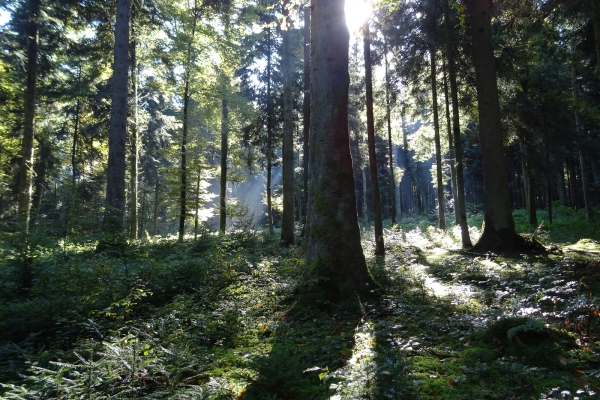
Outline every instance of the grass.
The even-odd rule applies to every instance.
[[[80,238],[36,246],[25,258],[7,237],[0,253],[0,396],[6,398],[43,399],[68,398],[313,399],[485,399],[529,399],[594,398],[600,387],[600,299],[599,226],[582,222],[580,213],[557,209],[553,225],[527,227],[516,212],[517,228],[560,250],[547,256],[489,257],[457,253],[460,237],[454,230],[443,232],[417,219],[386,227],[386,259],[373,257],[372,231],[363,231],[365,253],[371,273],[384,288],[378,299],[353,299],[336,305],[318,296],[302,297],[298,291],[304,266],[302,245],[284,249],[268,233],[247,231],[220,236],[204,232],[198,240],[179,243],[174,237],[132,242],[117,251],[95,252],[95,238]],[[19,288],[24,262],[34,277],[30,288]],[[471,228],[474,241],[479,229]]]

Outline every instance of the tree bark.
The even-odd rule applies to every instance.
[[[272,148],[273,110],[273,106],[271,90],[271,77],[272,73],[271,54],[271,30],[269,26],[267,29],[267,147],[266,151],[267,155],[267,180],[266,184],[267,206],[267,216],[269,232],[272,236],[273,232],[272,194],[271,188],[272,178]]]
[[[456,195],[455,202],[456,211],[459,217],[458,223],[461,229],[461,237],[463,249],[472,247],[467,223],[463,171],[463,163],[459,116],[458,91],[456,77],[454,47],[452,36],[452,28],[449,17],[448,0],[443,0],[444,18],[446,45],[448,64],[448,72],[450,83],[450,89],[452,102],[454,147],[454,151],[456,170]]]
[[[475,0],[467,0],[467,9],[470,16],[474,66],[475,66],[481,148],[483,182],[484,192],[484,229],[482,235],[473,250],[483,252],[489,251],[502,252],[514,251],[523,247],[525,240],[516,233],[510,205],[506,163],[504,155],[503,138],[493,50],[491,23],[491,2]]]
[[[393,152],[393,150],[391,120],[390,84],[387,54],[387,46],[384,46],[385,85],[386,103],[386,118],[388,138],[389,167],[390,169],[390,187],[391,209],[391,218],[392,226],[396,224],[397,213],[396,200],[396,185]]]
[[[378,178],[378,169],[376,157],[374,124],[373,103],[372,74],[372,66],[370,48],[370,40],[369,21],[367,20],[363,26],[364,37],[363,41],[364,47],[365,76],[366,92],[367,126],[367,132],[371,186],[375,239],[376,245],[375,254],[379,256],[385,255],[383,232],[381,202]]]
[[[588,223],[594,220],[594,213],[591,204],[591,198],[589,188],[589,183],[586,157],[581,143],[584,139],[584,129],[578,113],[579,93],[576,78],[576,71],[575,60],[572,61],[572,80],[573,90],[574,114],[578,144],[578,151],[580,168],[584,206],[586,211],[586,216]]]
[[[117,0],[117,14],[115,26],[115,38],[112,89],[112,102],[109,137],[109,149],[107,175],[107,186],[105,219],[104,228],[107,233],[118,234],[123,233],[123,221],[125,206],[125,166],[128,106],[127,102],[128,88],[128,60],[129,38],[130,6],[131,0]]]
[[[288,246],[294,243],[294,160],[293,137],[293,116],[292,93],[291,60],[290,34],[291,24],[289,17],[288,0],[283,1],[282,42],[282,55],[284,110],[283,149],[282,165],[283,207],[281,222],[281,244]]]
[[[225,234],[226,226],[226,194],[227,184],[228,138],[229,125],[228,116],[228,103],[226,99],[222,99],[222,105],[221,109],[222,113],[221,124],[221,166],[220,189],[220,232]]]
[[[29,16],[27,32],[28,36],[26,83],[24,109],[24,134],[22,144],[22,158],[20,171],[17,222],[24,233],[26,239],[29,229],[31,207],[33,174],[34,152],[35,116],[36,109],[35,105],[36,97],[37,73],[38,41],[38,32],[40,13],[40,0],[29,0]]]
[[[134,22],[132,19],[131,26],[131,74],[132,100],[132,119],[130,127],[130,141],[131,145],[130,162],[130,184],[131,188],[130,209],[130,220],[129,235],[130,239],[138,239],[138,157],[139,159],[138,148],[138,96],[137,57],[136,49],[137,45],[137,39],[135,35]]]
[[[197,240],[198,233],[199,219],[198,210],[199,212],[200,198],[200,181],[201,181],[200,177],[201,175],[199,171],[197,175],[196,188],[196,197],[195,206],[194,227],[194,240]]]
[[[445,111],[446,117],[446,122],[448,135],[449,151],[449,161],[451,173],[451,183],[452,197],[454,205],[453,207],[454,211],[455,221],[455,225],[459,225],[459,215],[457,211],[456,202],[457,197],[455,156],[454,155],[455,153],[453,141],[453,134],[451,124],[450,104],[448,83],[446,70],[445,61],[443,67],[444,72],[443,76],[444,80]]]
[[[39,219],[40,210],[46,183],[47,172],[49,159],[51,155],[51,147],[47,140],[41,139],[39,141],[39,146],[40,150],[37,162],[35,168],[35,189],[33,193],[31,219],[30,227],[34,230],[36,230]]]
[[[189,102],[190,98],[189,91],[189,70],[190,66],[188,65],[185,75],[186,78],[184,90],[183,124],[182,129],[181,155],[180,174],[181,172],[180,183],[180,211],[179,222],[178,239],[180,243],[184,240],[185,228],[185,221],[187,213],[187,156],[186,152],[187,148],[187,141],[189,114]]]
[[[153,234],[154,236],[158,234],[158,221],[159,201],[160,185],[159,176],[158,172],[156,172],[155,183],[154,203],[153,216]]]
[[[311,23],[311,130],[309,144],[310,148],[309,191],[306,238],[307,281],[316,284],[319,290],[335,300],[346,299],[358,293],[369,292],[371,283],[360,241],[360,233],[357,218],[353,170],[349,146],[348,117],[348,94],[349,84],[348,61],[349,35],[344,16],[344,0],[312,0],[313,17]]]
[[[441,146],[438,110],[437,85],[437,72],[435,54],[435,46],[431,44],[430,51],[431,73],[432,97],[433,102],[432,106],[433,112],[434,135],[436,158],[436,177],[437,185],[438,217],[438,227],[443,230],[446,230],[445,218],[444,209],[445,211],[444,198],[444,188],[442,176],[442,163]]]
[[[311,8],[309,7],[305,7],[304,12],[304,89],[303,112],[303,195],[302,212],[303,218],[302,223],[303,227],[302,236],[304,236],[305,232],[308,193],[308,180],[309,158],[309,145],[310,123],[310,109],[311,105],[310,96],[310,41]]]

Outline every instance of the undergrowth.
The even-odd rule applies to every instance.
[[[47,239],[25,254],[6,239],[0,249],[0,397],[28,399],[112,398],[267,399],[512,399],[541,399],[594,398],[600,387],[600,299],[600,264],[597,236],[582,236],[593,230],[570,214],[564,222],[558,216],[569,211],[558,209],[555,224],[524,230],[548,246],[559,247],[549,255],[505,258],[491,254],[477,256],[458,251],[460,236],[454,229],[444,232],[416,220],[385,227],[386,259],[373,256],[372,231],[363,230],[365,252],[372,276],[385,290],[376,299],[353,298],[343,303],[332,303],[314,293],[306,295],[299,291],[304,267],[302,246],[281,247],[275,237],[248,228],[223,236],[203,231],[198,239],[180,243],[173,237],[130,242],[117,250],[98,251],[95,238],[70,238],[53,244]],[[23,287],[23,268],[31,272],[31,285]],[[480,230],[472,227],[471,235],[475,240]]]

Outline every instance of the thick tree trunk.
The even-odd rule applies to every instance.
[[[180,174],[181,172],[180,181],[180,211],[179,222],[178,239],[181,243],[184,239],[185,229],[185,221],[187,214],[187,156],[186,152],[187,148],[187,137],[189,126],[188,124],[189,120],[189,102],[190,98],[189,91],[189,69],[185,74],[186,78],[184,90],[183,124],[182,129],[181,155]]]
[[[305,232],[308,192],[309,148],[310,120],[310,48],[310,36],[311,8],[306,6],[304,9],[304,89],[303,112],[303,192],[302,213],[303,217],[302,224],[303,225],[302,236],[304,236]]]
[[[364,25],[364,38],[363,42],[364,46],[365,75],[366,93],[367,125],[368,143],[369,161],[371,184],[373,213],[376,247],[375,254],[381,256],[385,254],[383,233],[381,201],[379,187],[377,162],[376,158],[373,105],[372,72],[372,68],[370,48],[370,42],[369,21],[367,20]]]
[[[20,173],[17,218],[17,222],[24,233],[26,238],[29,228],[32,194],[34,151],[35,117],[35,106],[36,96],[37,74],[38,40],[38,31],[40,12],[40,0],[30,0],[28,6],[29,7],[27,59],[26,84],[25,92],[24,113],[24,134],[22,144],[22,156]]]
[[[386,118],[388,138],[389,167],[390,169],[390,188],[391,210],[391,218],[392,226],[396,224],[397,213],[396,200],[396,186],[392,138],[391,115],[390,89],[389,71],[387,55],[387,46],[384,46],[385,85],[386,105]]]
[[[138,239],[138,160],[139,156],[138,151],[138,88],[137,65],[137,56],[136,52],[137,42],[134,29],[134,24],[132,20],[131,27],[131,34],[132,38],[131,45],[131,74],[132,100],[132,119],[130,127],[130,141],[131,145],[130,162],[130,185],[131,189],[130,208],[130,220],[129,235],[130,239]]]
[[[271,76],[272,72],[271,57],[271,30],[269,26],[267,29],[267,146],[266,150],[267,156],[267,179],[266,186],[267,208],[267,216],[269,232],[272,236],[273,232],[272,194],[271,188],[272,178],[272,148],[273,112],[273,106],[271,90]]]
[[[504,155],[503,136],[500,115],[500,111],[493,50],[491,23],[491,2],[475,0],[467,0],[467,8],[470,18],[478,104],[484,195],[484,229],[482,235],[474,249],[481,252],[492,251],[499,252],[514,251],[523,247],[525,243],[524,239],[516,234],[510,203],[507,176],[507,169]]]
[[[437,87],[437,72],[435,54],[435,47],[433,44],[430,48],[431,76],[432,96],[433,103],[432,105],[433,113],[434,135],[436,158],[436,176],[437,186],[438,218],[438,227],[443,230],[446,230],[445,216],[444,212],[445,208],[444,201],[444,186],[442,176],[442,160],[440,135],[438,110]]]
[[[360,232],[357,219],[353,169],[349,146],[348,117],[348,92],[349,84],[348,61],[349,35],[344,16],[344,0],[312,0],[313,17],[311,24],[311,116],[309,187],[306,239],[307,281],[316,283],[320,290],[333,299],[346,299],[358,293],[370,292],[372,282],[368,272],[360,240]]]
[[[461,238],[463,248],[470,248],[472,246],[467,223],[463,171],[462,143],[461,142],[458,97],[458,90],[456,78],[454,47],[452,36],[452,27],[449,19],[448,0],[443,0],[446,46],[448,61],[448,72],[450,83],[450,88],[452,103],[453,123],[454,150],[456,170],[456,192],[455,205],[459,218],[458,223],[461,229]]]
[[[291,58],[290,35],[291,22],[288,15],[290,10],[286,7],[289,3],[289,0],[283,1],[283,12],[284,18],[282,24],[282,65],[283,73],[284,117],[282,170],[283,202],[283,206],[281,224],[281,243],[287,246],[294,243],[294,160],[293,137],[293,116],[292,93]]]
[[[226,227],[226,196],[227,184],[228,138],[229,125],[228,116],[228,103],[226,99],[222,99],[222,105],[221,109],[222,113],[221,122],[221,166],[220,189],[220,223],[219,227],[221,233],[225,233]]]
[[[106,232],[116,234],[123,233],[123,221],[125,206],[125,166],[128,106],[127,102],[128,88],[128,60],[129,38],[130,4],[132,0],[117,0],[117,14],[115,28],[115,38],[112,89],[112,104],[109,135],[109,149],[107,175],[107,185],[106,204],[104,228]]]

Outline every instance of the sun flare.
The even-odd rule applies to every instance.
[[[362,0],[346,0],[345,5],[346,23],[351,35],[354,35],[362,26],[367,19],[371,16],[372,12],[372,8],[369,2]]]

